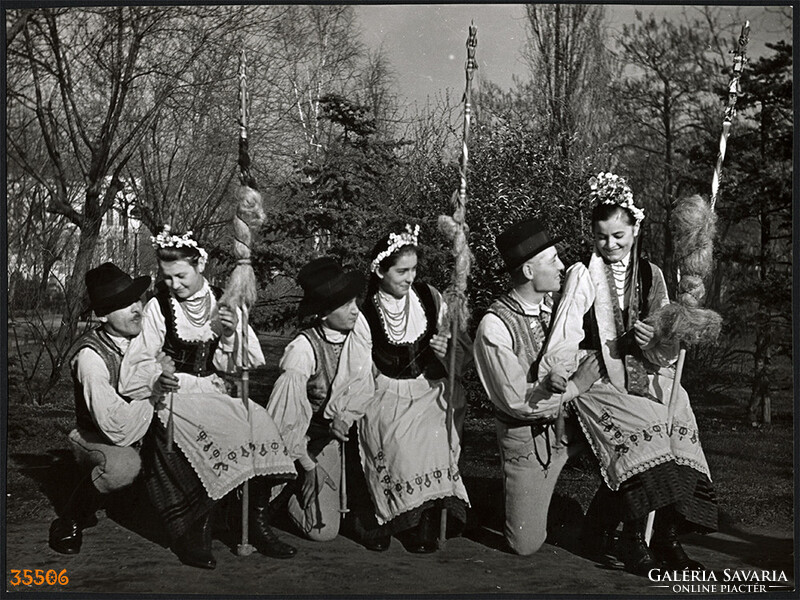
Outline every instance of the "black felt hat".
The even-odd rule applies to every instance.
[[[114,311],[128,306],[140,299],[142,295],[150,285],[152,279],[148,276],[141,276],[134,279],[110,261],[88,271],[85,276],[85,282],[89,297],[90,306],[99,317]]]
[[[496,245],[505,265],[504,270],[510,272],[518,267],[537,254],[561,241],[561,237],[551,238],[543,224],[537,218],[528,218],[511,225],[496,237]]]
[[[303,290],[304,294],[298,309],[300,317],[316,314],[323,315],[339,307],[348,301],[358,296],[363,288],[365,283],[363,275],[356,271],[345,272],[339,263],[332,257],[326,256],[311,261],[300,270],[297,280]]]

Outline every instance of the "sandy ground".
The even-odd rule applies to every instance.
[[[342,536],[328,543],[314,543],[282,529],[278,531],[284,540],[299,547],[298,556],[289,560],[275,560],[256,554],[239,558],[231,546],[216,538],[212,546],[218,562],[217,570],[205,571],[182,565],[153,530],[138,532],[107,516],[101,509],[99,525],[85,531],[82,553],[69,557],[57,554],[46,545],[49,522],[23,522],[7,524],[6,590],[12,592],[32,592],[202,594],[224,597],[240,594],[287,596],[291,594],[328,595],[450,594],[469,595],[522,594],[526,596],[557,593],[574,597],[582,594],[639,595],[674,593],[674,583],[659,583],[619,571],[607,570],[564,547],[548,544],[532,557],[516,556],[503,551],[501,534],[484,526],[471,527],[464,536],[448,540],[444,548],[432,555],[409,554],[396,539],[386,553],[370,552],[352,540]],[[702,536],[688,536],[684,544],[689,554],[714,571],[718,581],[680,583],[684,586],[715,585],[717,593],[725,583],[725,570],[760,574],[762,569],[783,571],[788,581],[775,588],[764,582],[764,591],[788,591],[793,588],[793,542],[789,534],[738,530]],[[68,585],[11,585],[11,569],[67,570]],[[684,595],[693,596],[702,589],[677,588]],[[564,540],[575,534],[565,525]]]

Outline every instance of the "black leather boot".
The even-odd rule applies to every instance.
[[[656,557],[665,563],[670,570],[704,570],[705,566],[687,556],[678,539],[677,532],[679,522],[682,518],[671,505],[656,512],[653,536],[651,542],[651,548]]]
[[[78,554],[82,543],[82,531],[97,524],[96,511],[100,504],[101,494],[94,485],[90,473],[81,480],[71,495],[60,516],[52,522],[49,531],[49,546],[57,552],[64,554]]]
[[[624,569],[625,565],[619,558],[619,537],[617,530],[620,520],[619,512],[620,502],[616,494],[605,485],[601,484],[587,510],[584,520],[580,538],[580,542],[584,555],[610,569]]]
[[[658,562],[645,541],[646,517],[625,522],[620,540],[620,554],[626,571],[637,575],[646,576],[651,569],[662,568],[662,564]]]
[[[406,546],[409,552],[422,554],[435,552],[437,548],[437,533],[436,522],[434,518],[434,514],[439,512],[433,508],[429,508],[422,513],[420,520],[416,528],[412,531],[410,539]]]
[[[176,555],[182,563],[198,568],[211,569],[216,568],[216,560],[211,551],[212,531],[211,517],[212,511],[210,510],[193,524],[187,532],[173,543],[172,548]]]
[[[297,549],[289,544],[282,542],[269,526],[270,516],[269,498],[271,486],[263,477],[255,477],[250,482],[252,494],[250,503],[249,524],[249,532],[250,540],[260,553],[274,558],[285,559],[291,558],[296,555]]]

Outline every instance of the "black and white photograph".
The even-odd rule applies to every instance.
[[[0,317],[7,348],[2,364],[2,595],[166,597],[644,597],[791,597],[797,592],[793,284],[795,2],[741,4],[345,4],[52,2],[4,1],[5,137],[5,314]]]

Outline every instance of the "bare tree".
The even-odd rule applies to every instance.
[[[46,190],[48,212],[71,223],[79,231],[75,259],[66,282],[65,307],[56,341],[57,354],[53,365],[51,382],[57,379],[85,305],[82,276],[91,267],[103,217],[111,209],[124,184],[123,172],[170,96],[189,84],[186,75],[204,52],[209,39],[222,25],[220,8],[201,8],[124,6],[96,8],[44,8],[22,14],[18,33],[8,42],[8,68],[21,74],[9,83],[9,95],[17,99],[8,123],[27,127],[25,138],[19,128],[7,130],[8,147],[18,164]],[[41,143],[46,150],[47,163],[44,169],[32,159],[29,150],[31,143]],[[82,189],[79,200],[72,197],[72,189]],[[202,19],[216,13],[219,19]]]
[[[527,91],[536,104],[538,112],[547,114],[547,126],[551,142],[559,148],[564,158],[591,155],[601,140],[605,142],[614,131],[609,118],[611,105],[608,94],[608,82],[614,77],[611,55],[605,46],[606,36],[603,25],[605,10],[604,6],[583,4],[564,5],[526,4],[527,43],[523,53],[529,65],[531,78]]]

